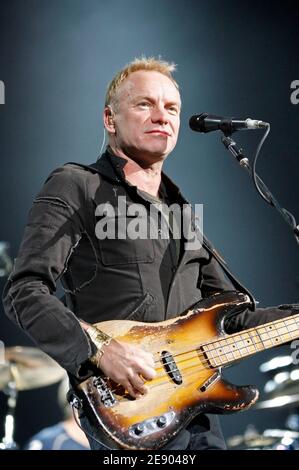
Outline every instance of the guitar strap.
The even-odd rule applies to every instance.
[[[215,249],[210,241],[203,235],[203,245],[204,247],[212,257],[214,257],[225,273],[228,278],[232,283],[234,285],[235,289],[248,295],[251,301],[250,309],[254,311],[256,307],[257,302],[252,294],[232,273],[224,260],[220,255]],[[69,162],[64,165],[69,164],[78,166],[94,173],[98,173],[105,180],[109,178],[99,170],[97,162],[89,165],[84,164],[76,162]]]

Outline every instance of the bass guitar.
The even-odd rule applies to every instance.
[[[87,379],[78,386],[78,393],[87,408],[106,436],[119,448],[132,449],[157,449],[165,445],[199,413],[225,413],[248,409],[258,398],[258,390],[250,386],[235,386],[225,381],[222,377],[223,368],[263,350],[288,342],[299,337],[299,314],[229,335],[224,332],[224,320],[226,316],[241,312],[250,306],[250,298],[245,294],[233,291],[217,294],[201,301],[185,315],[169,320],[157,323],[148,323],[120,320],[102,322],[94,325],[117,340],[136,345],[153,354],[155,362],[156,376],[150,381],[146,382],[149,392],[140,398],[134,400],[125,389],[100,373]]]

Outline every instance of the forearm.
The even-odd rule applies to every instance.
[[[3,302],[6,314],[12,321],[20,326],[36,344],[40,348],[58,362],[62,367],[75,376],[80,377],[80,365],[94,355],[96,348],[82,328],[78,320],[73,313],[60,302],[55,296],[50,293],[49,289],[41,279],[28,277],[14,282],[10,280],[7,284],[4,291]]]
[[[235,315],[229,318],[225,319],[225,328],[226,332],[230,334],[243,330],[258,326],[266,323],[284,318],[299,313],[299,304],[292,304],[288,305],[284,305],[273,307],[262,308],[258,308],[253,311],[247,309],[243,312]]]

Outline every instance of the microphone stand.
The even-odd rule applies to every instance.
[[[235,141],[231,138],[229,134],[225,134],[221,139],[221,140],[224,145],[239,163],[241,167],[246,169],[249,174],[253,177],[255,184],[257,190],[264,200],[274,207],[277,210],[284,220],[291,228],[294,234],[297,244],[299,244],[299,225],[297,225],[295,218],[289,211],[281,206],[270,191],[269,189],[262,180],[256,173],[254,168],[251,167],[249,161],[245,156],[242,148],[238,147]],[[268,133],[267,131],[261,143],[257,152],[257,155]]]

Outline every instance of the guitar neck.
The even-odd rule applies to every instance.
[[[264,350],[280,345],[284,344],[295,339],[299,338],[299,314],[297,314],[286,318],[273,321],[254,328],[249,329],[241,332],[226,336],[220,339],[215,340],[207,344],[203,345],[202,349],[207,356],[209,361],[213,367],[221,367]]]

